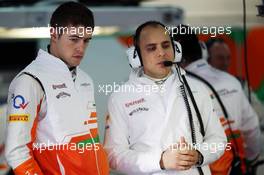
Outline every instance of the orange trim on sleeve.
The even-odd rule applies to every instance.
[[[15,175],[21,175],[30,174],[34,175],[32,174],[44,175],[36,162],[33,158],[30,158],[30,159],[24,162],[20,165],[14,169],[14,171]]]
[[[97,122],[96,118],[95,120],[90,120],[89,119],[88,124],[98,123]]]
[[[8,169],[8,166],[5,164],[0,164],[0,170],[4,170]]]
[[[33,158],[33,150],[32,152],[33,147],[32,149],[33,145],[32,147],[34,141],[35,141],[36,136],[36,132],[38,123],[38,118],[41,107],[42,101],[43,99],[43,97],[37,107],[36,116],[33,123],[31,130],[31,140],[27,145],[27,146],[30,150],[30,154]]]
[[[32,127],[31,134],[31,140],[34,141],[36,137],[36,131],[38,122],[38,118],[41,107],[42,101],[43,99],[43,97],[37,107],[37,110],[35,119]]]
[[[90,118],[91,117],[92,118],[96,118],[97,117],[97,113],[95,112],[91,112]]]
[[[40,104],[38,104],[37,108],[36,117],[35,117],[31,131],[31,142],[27,144],[28,149],[29,147],[30,153],[31,158],[24,162],[14,169],[14,171],[15,175],[35,174],[42,175],[44,175],[43,174],[39,166],[35,160],[33,154],[32,145],[35,140],[36,136],[36,131],[38,122],[38,118],[41,107],[42,100],[41,98]]]

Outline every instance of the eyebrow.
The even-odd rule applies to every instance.
[[[77,35],[71,35],[68,37],[73,37],[82,39],[83,38],[85,39],[86,41],[87,39],[90,40],[92,39],[92,37],[84,38],[85,37],[81,37]]]
[[[73,37],[82,38],[77,35],[71,35],[68,37]]]
[[[156,43],[150,43],[146,45],[146,47],[150,47],[155,46],[158,44]],[[161,42],[161,44],[165,44],[170,43],[170,41],[166,41],[168,40]]]
[[[170,41],[163,41],[162,44],[166,44],[172,42]]]
[[[150,47],[158,45],[155,43],[150,43],[146,45],[146,47]]]

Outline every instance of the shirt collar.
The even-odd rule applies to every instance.
[[[197,60],[193,62],[184,68],[187,70],[192,72],[192,71],[202,68],[210,66],[209,65],[206,60],[202,59],[198,59],[200,60]]]
[[[129,81],[131,81],[133,83],[140,83],[142,85],[156,85],[155,81],[145,77],[144,75],[143,77],[143,68],[141,67],[142,68],[132,69],[132,70],[129,77]],[[167,81],[172,79],[176,84],[176,86],[180,86],[181,84],[181,83],[178,77],[177,72],[175,68],[176,67],[172,67],[172,71],[170,75],[167,78],[165,82],[166,83]],[[184,76],[185,72],[181,67],[180,69],[180,71]]]

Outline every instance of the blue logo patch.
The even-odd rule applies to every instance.
[[[28,101],[26,104],[25,98],[23,96],[19,95],[18,95],[14,97],[13,102],[13,107],[17,109],[21,109],[19,108],[25,109],[27,107],[28,103]]]

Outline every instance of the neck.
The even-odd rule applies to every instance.
[[[171,70],[167,75],[160,78],[154,77],[151,76],[144,73],[143,76],[154,81],[166,80],[171,74]]]
[[[48,46],[48,52],[55,57],[60,59],[56,51],[56,50],[52,44]]]
[[[56,50],[52,44],[48,46],[48,51],[50,54],[64,62],[70,70],[74,69],[76,67],[71,67],[66,63],[68,62],[66,62],[62,59],[60,58],[56,51]]]

